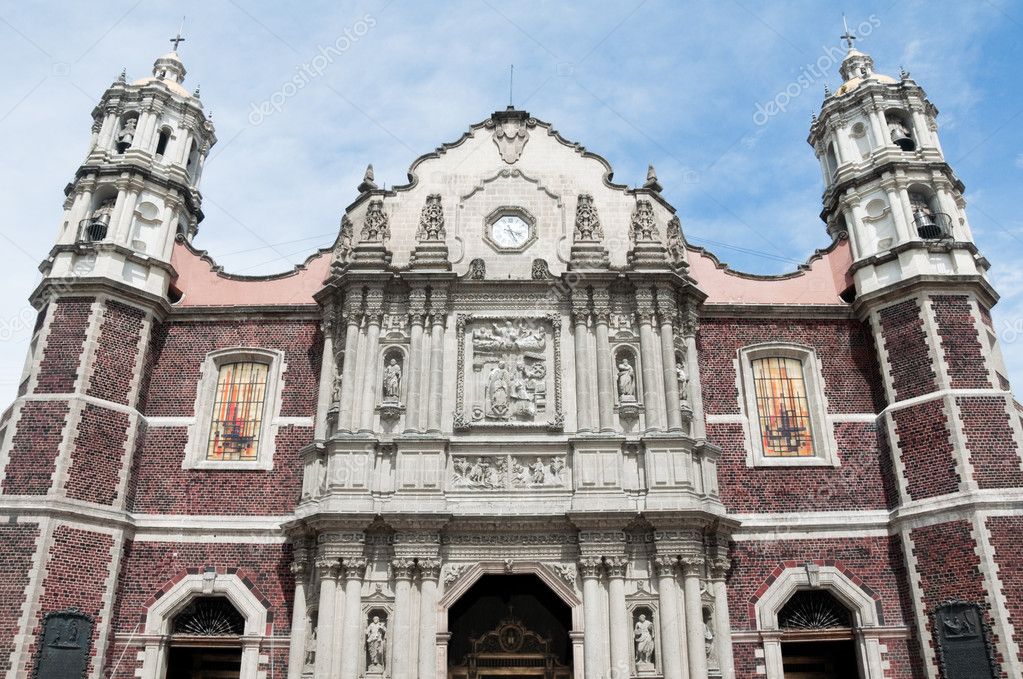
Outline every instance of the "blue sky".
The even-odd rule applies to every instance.
[[[435,3],[404,1],[279,3],[234,1],[172,2],[108,0],[102,3],[5,3],[0,6],[0,56],[5,64],[0,101],[0,140],[8,158],[0,166],[5,206],[0,235],[6,254],[0,277],[7,290],[0,303],[0,400],[9,401],[19,380],[33,317],[25,300],[40,278],[36,267],[48,251],[59,225],[64,188],[88,148],[91,108],[124,67],[130,79],[147,75],[185,15],[186,87],[201,85],[202,99],[212,113],[220,140],[207,163],[202,187],[206,217],[196,242],[230,271],[250,274],[284,270],[334,239],[342,210],[353,200],[366,163],[374,163],[377,183],[403,184],[409,163],[508,103],[508,66],[515,64],[515,105],[554,125],[563,135],[608,158],[619,182],[640,184],[652,162],[691,242],[708,247],[735,268],[760,273],[787,272],[829,241],[819,215],[822,183],[818,164],[805,140],[811,115],[821,104],[824,85],[838,86],[837,63],[802,87],[806,67],[839,45],[844,10],[852,27],[871,23],[857,46],[872,55],[880,72],[897,75],[903,65],[939,108],[940,133],[947,158],[967,187],[968,212],[978,245],[992,262],[991,279],[1004,298],[995,313],[1014,384],[1023,384],[1023,266],[1019,183],[1023,176],[1023,89],[1021,83],[1023,5],[1012,2],[849,2],[843,7],[817,2],[756,3],[749,0],[693,3],[623,0],[615,2],[497,2],[493,0]],[[755,112],[788,88],[796,92],[782,112],[764,121]],[[299,88],[287,85],[308,64],[322,67]],[[329,45],[344,49],[318,58]]]

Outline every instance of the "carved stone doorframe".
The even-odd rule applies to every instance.
[[[437,677],[447,677],[447,645],[450,638],[449,625],[449,610],[458,601],[486,574],[503,575],[532,574],[542,581],[557,597],[571,609],[572,629],[568,632],[572,643],[572,667],[574,679],[583,679],[583,648],[584,620],[582,599],[562,578],[542,563],[534,561],[482,561],[471,564],[464,572],[460,572],[457,580],[446,587],[438,603],[437,620]]]

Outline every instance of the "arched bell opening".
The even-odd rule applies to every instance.
[[[885,119],[889,132],[891,142],[904,151],[914,151],[917,146],[913,130],[913,125],[909,116],[903,111],[893,109],[885,112]]]
[[[448,629],[450,633],[447,650],[449,679],[482,679],[498,674],[504,677],[532,677],[536,679],[568,679],[573,676],[574,643],[572,637],[573,609],[542,580],[533,573],[513,574],[483,574],[448,610]]]
[[[933,190],[923,185],[913,185],[908,192],[913,223],[920,238],[926,240],[934,240],[952,237],[952,219],[947,213],[941,212],[937,197]]]

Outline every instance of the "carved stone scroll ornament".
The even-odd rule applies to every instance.
[[[683,239],[680,221],[677,216],[673,216],[669,221],[666,228],[667,245],[667,249],[669,260],[674,268],[681,269],[687,267],[686,259],[685,244]]]
[[[342,265],[348,262],[353,247],[354,229],[352,222],[346,213],[341,220],[339,236],[333,251],[333,263],[336,265]]]

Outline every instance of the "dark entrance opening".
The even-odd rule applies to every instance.
[[[859,674],[856,648],[852,626],[854,621],[849,610],[827,590],[808,589],[795,592],[778,614],[779,628],[783,631],[782,642],[782,659],[785,679],[859,679]]]
[[[448,649],[450,679],[490,679],[513,677],[530,677],[536,679],[566,679],[572,675],[571,610],[547,585],[533,574],[483,575],[449,610],[449,630],[451,634]]]
[[[859,679],[854,641],[850,640],[807,641],[803,642],[783,642],[782,651],[784,674],[785,679]]]
[[[239,679],[242,653],[240,638],[244,631],[244,619],[226,598],[214,596],[194,599],[176,615],[173,621],[168,658],[167,679]]]

